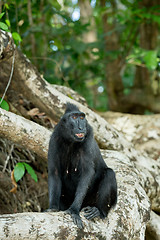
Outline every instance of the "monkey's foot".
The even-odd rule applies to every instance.
[[[89,206],[84,208],[83,207],[83,211],[87,214],[83,215],[87,218],[86,219],[90,220],[88,219],[94,219],[92,218],[99,217],[100,216],[100,212],[98,208],[94,207],[91,207]]]
[[[78,226],[78,228],[82,229],[83,227],[84,229],[83,223],[79,215],[79,214],[76,213],[70,208],[66,210],[66,213],[70,214],[73,220],[74,224]]]

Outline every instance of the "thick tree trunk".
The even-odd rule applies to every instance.
[[[89,23],[90,25],[89,31],[88,31],[84,34],[83,35],[83,41],[86,43],[96,42],[97,41],[97,37],[95,28],[95,24],[93,16],[93,8],[92,8],[89,0],[80,0],[78,1],[80,8],[81,20],[83,24],[85,24]]]
[[[149,22],[148,19],[144,19],[144,21],[140,26],[140,46],[142,49],[151,50],[155,50],[157,46],[158,40],[158,24],[152,20],[151,18]],[[135,87],[138,87],[142,90],[140,91],[144,91],[144,89],[148,90],[148,94],[152,94],[152,91],[150,78],[150,74],[148,69],[143,67],[137,67],[135,79]],[[159,2],[158,0],[151,1],[147,0],[142,0],[144,1],[140,1],[139,4],[140,8],[143,8],[150,9],[155,6],[158,6]]]
[[[147,109],[156,113],[160,112],[160,108],[159,106],[156,110],[155,104],[157,101],[157,106],[159,105],[160,107],[160,96],[154,96],[154,90],[153,92],[151,77],[152,79],[151,72],[145,67],[143,67],[137,66],[136,71],[134,83],[134,88],[138,89],[141,93],[141,95],[145,95],[145,99],[142,99],[145,104],[144,103],[144,107],[141,103],[142,101],[137,102],[136,106],[139,106],[139,110],[137,107],[137,112],[138,112],[143,114],[146,109]],[[158,25],[153,19],[147,20],[149,19],[144,19],[144,20],[141,24],[139,29],[140,41],[140,46],[142,49],[149,50],[156,50],[158,41]],[[141,9],[142,8],[150,9],[155,6],[158,6],[159,2],[158,0],[152,1],[147,0],[139,1],[139,5]]]
[[[155,76],[151,76],[151,72],[145,67],[137,66],[134,83],[134,85],[131,90],[130,94],[125,95],[123,89],[124,91],[121,74],[122,68],[124,67],[125,61],[118,53],[116,58],[116,52],[118,52],[120,48],[119,43],[119,36],[116,30],[117,26],[113,19],[110,21],[108,20],[110,15],[114,16],[113,15],[114,11],[116,11],[116,1],[111,1],[111,8],[108,10],[106,7],[106,11],[103,15],[103,22],[105,37],[106,62],[106,81],[105,81],[108,98],[109,108],[111,111],[136,113],[143,114],[145,110],[149,110],[159,114],[160,110],[160,99],[159,90],[155,95],[153,87],[153,82],[157,85],[157,80]],[[158,24],[151,19],[144,19],[144,22],[140,24],[139,32],[140,38],[140,48],[148,50],[156,50],[157,46],[158,36]],[[153,7],[158,6],[159,2],[158,0],[152,1],[144,0],[139,2],[139,6],[143,8],[150,9]],[[134,43],[136,37],[138,32],[139,31],[135,30],[135,36],[130,40],[129,38],[128,42]],[[101,0],[101,6],[105,8],[106,6],[106,1]],[[129,53],[131,46],[126,46],[126,54],[130,54]],[[159,14],[155,7],[155,14]],[[110,57],[114,55],[113,59]],[[112,54],[109,53],[112,52]]]
[[[120,62],[121,64],[121,60],[120,57],[115,58],[115,55],[113,59],[111,52],[116,54],[120,47],[119,44],[119,40],[118,33],[114,30],[115,28],[115,22],[109,23],[108,18],[108,14],[106,11],[103,15],[103,25],[105,37],[105,50],[107,55],[106,72],[106,81],[105,81],[108,98],[109,109],[112,111],[123,111],[123,107],[125,107],[125,105],[121,105],[119,101],[119,97],[121,96],[123,92],[123,88],[122,79],[120,75],[121,67]],[[112,6],[110,11],[112,15],[115,8],[116,3],[115,1],[111,1]],[[104,9],[106,5],[106,1],[102,0],[101,1],[101,5]]]

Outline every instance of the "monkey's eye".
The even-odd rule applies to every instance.
[[[82,119],[83,121],[84,117],[83,115],[82,115],[80,115],[80,119]]]
[[[72,115],[73,120],[74,119],[77,119],[78,116],[76,115]]]

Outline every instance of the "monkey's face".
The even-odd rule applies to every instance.
[[[87,121],[83,112],[72,112],[74,113],[65,114],[68,115],[64,117],[63,121],[63,125],[65,128],[63,136],[64,136],[65,133],[65,138],[72,141],[77,142],[81,142],[85,139],[87,132]]]

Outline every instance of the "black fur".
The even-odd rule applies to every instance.
[[[48,175],[49,193],[49,211],[53,211],[66,210],[72,217],[74,222],[79,228],[83,228],[83,224],[79,215],[80,210],[84,208],[86,218],[91,219],[98,216],[102,218],[106,217],[111,207],[115,205],[117,201],[117,185],[114,171],[107,167],[102,157],[98,146],[93,136],[93,132],[85,117],[85,114],[79,111],[79,109],[75,105],[68,103],[65,113],[55,128],[50,140],[48,155],[48,169],[49,177]]]

